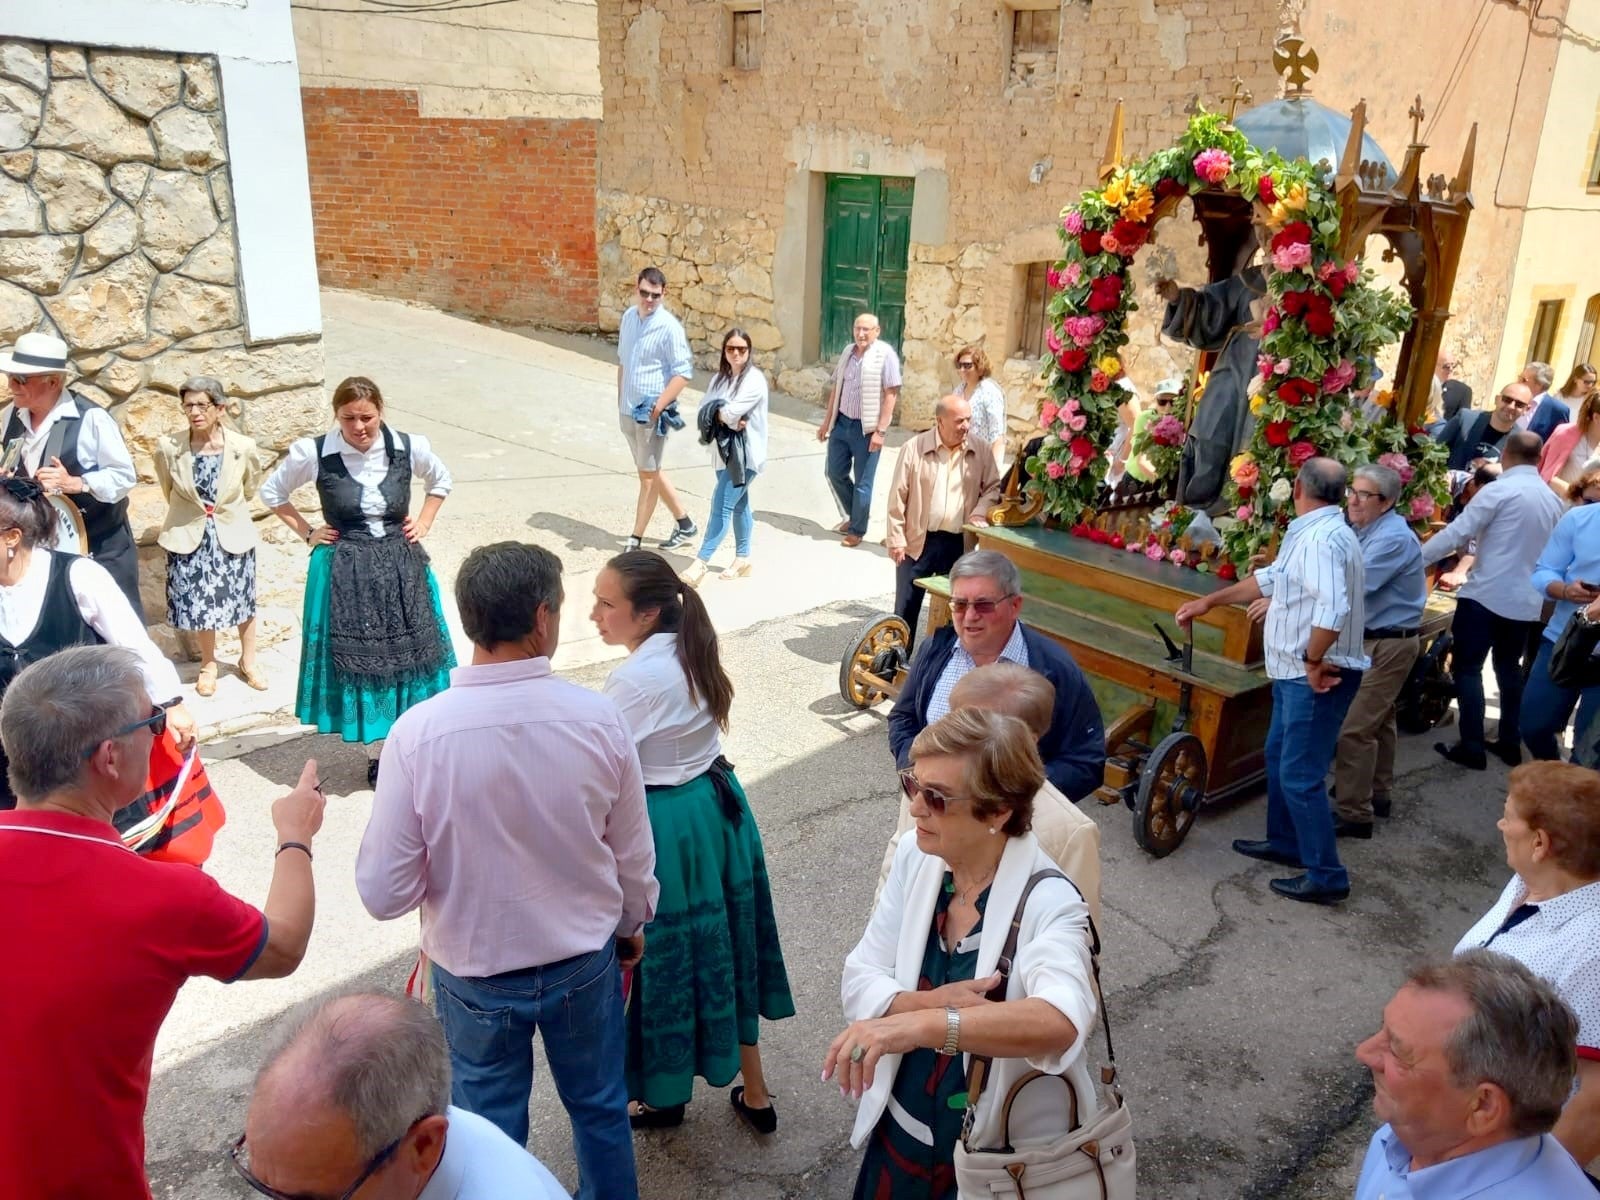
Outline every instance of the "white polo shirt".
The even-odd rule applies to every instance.
[[[444,1155],[417,1200],[500,1200],[513,1196],[521,1200],[570,1200],[569,1194],[538,1160],[483,1117],[451,1105],[447,1110],[448,1123]]]

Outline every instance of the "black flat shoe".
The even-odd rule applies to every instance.
[[[1232,849],[1237,853],[1251,858],[1300,869],[1303,865],[1296,856],[1285,854],[1275,849],[1268,840],[1259,841],[1244,839],[1237,839],[1232,842]]]
[[[676,1128],[682,1124],[685,1116],[686,1105],[681,1104],[664,1108],[654,1108],[641,1104],[639,1111],[631,1113],[629,1117],[631,1127],[635,1129],[659,1129]]]
[[[1333,905],[1341,902],[1348,898],[1351,890],[1347,887],[1340,889],[1323,889],[1314,887],[1305,874],[1291,878],[1270,880],[1269,887],[1274,893],[1289,899],[1322,905]]]
[[[1354,822],[1335,817],[1334,822],[1335,837],[1368,840],[1373,837],[1373,824],[1369,822]]]
[[[1374,793],[1372,797],[1372,807],[1376,817],[1387,818],[1391,816],[1392,810],[1392,797],[1388,794]]]
[[[1486,770],[1486,756],[1480,755],[1473,756],[1458,743],[1452,746],[1438,741],[1434,746],[1435,751],[1450,762],[1470,770],[1481,771]]]
[[[1487,751],[1492,754],[1511,768],[1522,764],[1523,756],[1520,743],[1513,745],[1508,745],[1499,741],[1488,743]]]
[[[737,1114],[757,1133],[765,1135],[775,1132],[778,1124],[778,1118],[774,1107],[770,1104],[763,1108],[753,1108],[745,1104],[743,1100],[745,1089],[742,1085],[731,1089],[730,1101]]]
[[[367,778],[369,787],[375,787],[378,780],[379,772],[379,759],[369,759],[367,771]]]

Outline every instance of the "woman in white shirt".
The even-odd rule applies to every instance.
[[[972,416],[969,437],[990,447],[998,469],[1002,464],[1005,446],[1006,422],[1006,404],[1003,392],[991,375],[991,367],[986,354],[980,346],[970,345],[959,350],[953,360],[958,376],[957,391],[970,402]]]
[[[181,684],[173,666],[150,639],[142,620],[108,570],[89,558],[53,552],[58,514],[38,484],[26,478],[0,478],[0,696],[24,668],[58,651],[77,645],[111,644],[130,649],[137,655],[152,704],[170,704],[180,695]],[[196,722],[180,702],[167,709],[167,724],[182,750],[194,745]],[[16,806],[7,779],[5,755],[0,750],[0,810]]]
[[[722,465],[718,468],[706,528],[699,554],[681,578],[692,587],[698,586],[731,524],[735,536],[736,558],[719,576],[723,581],[746,577],[751,571],[750,549],[754,522],[749,495],[749,483],[766,466],[769,387],[764,373],[751,362],[751,341],[745,330],[735,327],[724,334],[718,371],[706,393],[702,406],[721,404],[716,411],[717,428],[713,436]]]
[[[368,781],[375,785],[378,772],[377,745],[403,711],[447,687],[455,659],[443,615],[438,586],[421,543],[452,486],[450,474],[423,437],[398,433],[384,423],[382,394],[370,379],[351,376],[335,389],[332,405],[338,427],[321,437],[299,439],[261,489],[261,499],[311,547],[302,622],[302,654],[296,705],[297,718],[324,733],[338,733],[344,741],[369,744]],[[314,529],[289,499],[296,488],[315,482],[325,524]],[[412,475],[423,479],[428,491],[418,516],[409,515]]]
[[[646,951],[634,973],[628,1015],[627,1071],[635,1127],[658,1128],[680,1125],[697,1074],[717,1088],[744,1077],[729,1098],[738,1115],[759,1133],[771,1133],[778,1125],[757,1047],[759,1020],[794,1016],[759,831],[731,764],[721,754],[720,732],[726,729],[734,690],[720,663],[716,633],[700,597],[655,552],[629,551],[611,559],[595,581],[593,619],[604,642],[628,647],[629,657],[609,676],[603,692],[615,701],[637,742],[654,838],[660,895],[654,920],[644,929]]]

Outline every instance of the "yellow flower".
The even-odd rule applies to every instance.
[[[1242,467],[1254,464],[1254,459],[1252,454],[1247,451],[1236,455],[1230,462],[1229,467],[1230,475],[1235,474]]]
[[[1376,393],[1373,397],[1374,403],[1381,408],[1386,409],[1390,408],[1393,402],[1394,396],[1391,390],[1385,389]]]
[[[1259,392],[1251,398],[1249,407],[1252,414],[1259,416],[1266,404],[1267,400],[1265,395]]]
[[[1302,212],[1307,208],[1308,199],[1306,187],[1302,184],[1295,184],[1288,189],[1281,203],[1284,208],[1291,211]]]
[[[1267,220],[1268,225],[1273,228],[1279,228],[1288,223],[1289,217],[1285,204],[1280,200],[1271,206]]]
[[[1097,362],[1098,369],[1110,377],[1115,377],[1122,371],[1122,364],[1116,356],[1106,356]]]
[[[1120,175],[1113,178],[1101,196],[1104,203],[1112,207],[1121,207],[1127,200],[1127,181],[1125,176]]]
[[[1154,202],[1153,192],[1146,186],[1140,185],[1123,207],[1123,215],[1126,219],[1139,222],[1147,221],[1153,212]]]

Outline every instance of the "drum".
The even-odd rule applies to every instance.
[[[61,495],[51,495],[47,498],[57,514],[56,540],[51,549],[59,552],[87,556],[90,552],[89,540],[81,513],[72,502]]]

